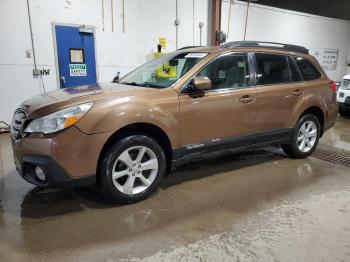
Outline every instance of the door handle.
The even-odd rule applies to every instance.
[[[246,95],[245,95],[239,98],[239,100],[240,102],[245,103],[249,103],[253,101],[254,101],[254,96]]]
[[[294,89],[293,95],[297,96],[301,96],[304,95],[304,90],[300,89],[296,89],[295,91]]]

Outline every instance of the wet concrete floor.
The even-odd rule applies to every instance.
[[[78,188],[70,191],[56,190],[42,190],[26,183],[17,174],[14,167],[8,134],[0,136],[0,261],[188,261],[350,261],[350,168],[319,160],[312,157],[304,160],[291,160],[275,149],[255,151],[187,165],[166,177],[158,191],[145,201],[125,206],[115,206],[108,204],[101,194],[93,188]],[[327,133],[320,146],[335,147],[346,150],[350,139],[350,119],[340,119],[335,128]]]

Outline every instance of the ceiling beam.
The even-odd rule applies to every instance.
[[[302,0],[287,0],[283,1],[279,0],[258,0],[257,4],[275,7],[290,10],[312,14],[322,16],[329,17],[346,20],[350,20],[350,0],[306,0],[308,1]],[[248,1],[244,0],[242,1]]]

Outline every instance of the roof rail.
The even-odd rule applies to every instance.
[[[182,47],[176,50],[181,50],[193,48],[205,47],[203,46],[186,46]]]
[[[309,50],[305,47],[296,45],[280,43],[273,42],[255,41],[232,41],[234,42],[229,42],[223,45],[224,48],[245,47],[256,47],[265,48],[280,49],[288,51],[298,52],[300,53],[309,54]]]

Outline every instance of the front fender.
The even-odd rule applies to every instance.
[[[95,134],[100,133],[115,132],[122,128],[131,124],[140,123],[145,123],[152,124],[162,129],[168,136],[172,146],[174,148],[178,146],[179,127],[179,107],[178,96],[160,95],[157,99],[148,99],[133,97],[120,98],[102,101],[95,103],[92,109],[76,125],[81,131],[87,134]]]

